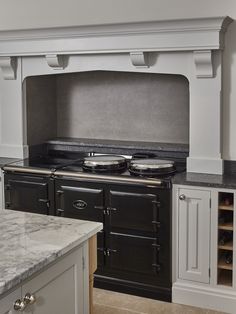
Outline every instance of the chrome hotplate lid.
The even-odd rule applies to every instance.
[[[106,166],[119,165],[126,162],[126,160],[124,157],[115,155],[98,155],[100,156],[96,156],[88,157],[84,158],[83,165],[88,167],[101,166]]]
[[[122,171],[126,169],[127,167],[127,163],[126,158],[122,156],[110,155],[99,155],[101,156],[96,156],[84,158],[83,162],[82,167],[84,171],[101,172],[113,172]]]
[[[133,175],[144,176],[148,176],[152,177],[169,175],[174,173],[176,170],[175,166],[175,162],[170,160],[162,160],[154,158],[148,158],[146,159],[137,159],[131,160],[129,167],[129,172]]]
[[[149,170],[164,169],[173,168],[175,163],[173,162],[175,161],[166,160],[162,160],[153,158],[151,159],[147,158],[145,159],[135,159],[130,161],[130,167],[132,167],[132,169],[142,170],[146,170],[151,169]]]

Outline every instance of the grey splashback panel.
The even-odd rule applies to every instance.
[[[62,137],[78,137],[83,138],[123,140],[174,143],[188,143],[189,133],[189,89],[188,82],[184,77],[175,75],[164,75],[137,73],[95,71],[91,72],[61,75],[57,75],[57,136]]]
[[[108,140],[104,139],[73,138],[62,138],[58,138],[52,139],[46,142],[47,147],[48,151],[51,150],[56,150],[68,152],[91,152],[102,153],[123,154],[130,155],[143,152],[148,153],[153,153],[160,157],[186,158],[189,154],[189,144],[166,143],[135,141]]]
[[[57,136],[57,118],[56,95],[56,85],[55,76],[40,76],[36,77],[31,77],[26,79],[26,91],[27,113],[27,141],[28,145],[35,145],[43,143],[44,141],[56,136]]]

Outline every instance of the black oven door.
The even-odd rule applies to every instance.
[[[53,183],[51,179],[47,177],[44,177],[31,174],[15,174],[6,173],[4,177],[5,201],[5,207],[8,209],[43,214],[49,214],[53,212],[53,195],[51,195],[53,190]]]
[[[103,222],[103,218],[105,209],[104,200],[104,189],[102,186],[89,183],[85,182],[81,182],[74,180],[64,180],[56,179],[55,183],[56,199],[56,215],[66,217],[99,222]]]
[[[103,186],[95,183],[82,182],[75,180],[59,179],[55,179],[56,205],[56,215],[70,218],[93,221],[99,222],[103,223],[104,219],[105,208],[104,199],[105,192]],[[105,230],[101,230],[97,235],[97,244],[98,264],[98,268],[97,273],[99,273],[103,267],[105,263]]]

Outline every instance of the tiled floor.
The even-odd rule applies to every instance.
[[[94,289],[94,314],[224,314],[221,312],[207,310],[186,306],[168,303],[135,296],[97,289]]]

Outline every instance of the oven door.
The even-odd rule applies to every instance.
[[[103,223],[104,219],[105,206],[104,203],[104,194],[105,194],[103,186],[95,183],[90,183],[73,180],[59,179],[55,179],[56,203],[56,215],[66,217],[85,220],[94,221]],[[98,268],[97,272],[98,274],[105,264],[105,230],[101,230],[97,235],[97,240]]]
[[[108,231],[107,262],[109,275],[124,280],[128,280],[158,286],[170,287],[171,283],[171,257],[170,234],[171,223],[170,216],[171,210],[170,206],[171,192],[172,191],[153,187],[128,186],[116,185],[115,184],[110,186],[108,193],[108,214],[105,218],[109,220]]]
[[[151,236],[158,231],[159,223],[159,216],[160,206],[159,195],[151,193],[142,189],[138,189],[134,190],[131,186],[124,189],[124,187],[120,187],[119,189],[113,187],[109,192],[109,204],[108,208],[109,212],[109,219],[111,231],[124,233],[124,231],[130,233],[134,233],[139,232],[144,233]]]
[[[53,205],[53,201],[49,195],[54,188],[49,186],[53,184],[49,178],[35,175],[13,174],[8,174],[6,173],[4,178],[5,200],[5,207],[8,209],[43,214],[47,214],[51,213]]]
[[[99,222],[103,222],[103,218],[105,209],[104,200],[104,189],[101,185],[73,180],[64,180],[56,179],[55,185],[56,197],[56,215],[66,217]]]
[[[171,273],[169,260],[164,258],[157,238],[143,237],[134,235],[110,233],[109,236],[109,247],[107,250],[107,261],[108,265],[107,270],[110,276],[119,279],[154,285],[160,285],[170,287],[171,283]]]

